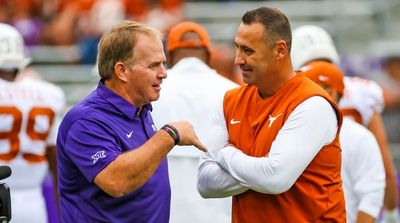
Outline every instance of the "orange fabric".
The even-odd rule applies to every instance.
[[[341,109],[343,116],[349,116],[353,118],[353,120],[362,125],[363,122],[361,114],[355,109],[351,108],[343,108],[345,109]]]
[[[232,222],[237,223],[260,223],[268,222],[281,223],[294,222],[298,223],[321,222],[338,222],[345,223],[345,204],[340,173],[341,169],[341,150],[338,138],[339,130],[333,143],[323,147],[289,190],[280,194],[265,194],[250,190],[242,194],[233,197]],[[259,97],[258,89],[254,86],[246,85],[227,92],[224,99],[224,113],[228,127],[229,141],[246,154],[255,157],[267,156],[272,143],[292,111],[305,100],[316,95],[324,97],[336,110],[339,120],[338,125],[341,126],[342,118],[339,109],[324,90],[300,73],[286,83],[275,95],[264,100]],[[240,125],[229,125],[231,119],[240,120]],[[270,116],[277,117],[271,125]]]
[[[337,91],[341,96],[343,95],[344,87],[344,76],[341,70],[335,65],[331,63],[324,61],[314,61],[301,68],[301,69],[304,73],[304,75],[308,77],[312,80],[317,83],[321,83],[330,87],[331,87]]]
[[[170,52],[176,49],[180,48],[184,48],[205,47],[208,51],[210,54],[211,50],[209,36],[206,30],[201,26],[193,22],[183,22],[171,28],[168,35],[167,42],[167,51]],[[194,32],[198,34],[200,38],[200,41],[186,41],[182,40],[183,35],[188,32]]]

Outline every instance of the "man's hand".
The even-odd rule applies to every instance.
[[[196,147],[200,150],[206,152],[207,152],[207,148],[201,143],[196,134],[191,123],[187,121],[177,121],[179,122],[175,122],[168,124],[176,128],[179,134],[180,138],[179,146],[180,145],[192,145]]]

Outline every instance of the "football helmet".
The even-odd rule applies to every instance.
[[[328,32],[321,28],[317,26],[311,25],[305,25],[294,29],[292,33],[292,44],[291,57],[293,64],[293,66],[296,70],[299,69],[308,62],[318,59],[323,59],[328,60],[336,64],[340,63],[339,62],[339,57],[333,41],[331,37]]]
[[[30,58],[26,57],[24,50],[25,50],[24,46],[24,42],[22,37],[20,33],[13,27],[7,24],[0,23],[0,69],[18,69],[19,71],[25,67],[30,63]]]

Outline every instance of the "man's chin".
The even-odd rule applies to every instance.
[[[155,95],[150,98],[151,102],[156,101],[160,98],[160,94],[156,94],[158,95]]]
[[[242,79],[243,77],[243,82],[249,85],[253,85],[254,83],[254,82],[251,78],[245,77],[243,74]]]

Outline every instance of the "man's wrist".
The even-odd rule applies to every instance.
[[[175,127],[171,125],[170,125],[167,124],[162,127],[161,126],[161,130],[163,130],[169,134],[174,141],[174,145],[176,145],[180,143],[180,137],[179,133]]]

